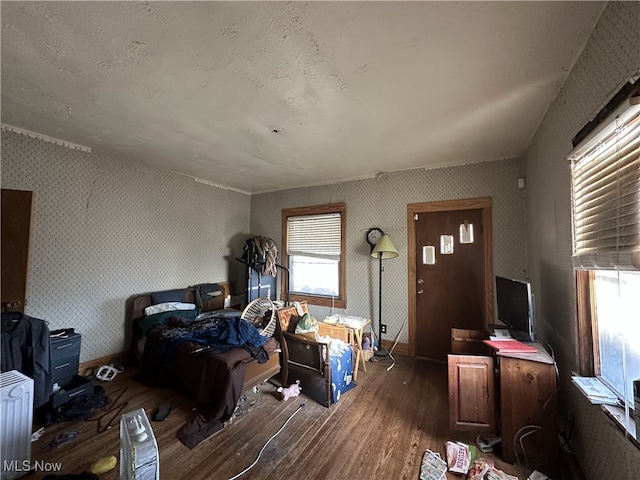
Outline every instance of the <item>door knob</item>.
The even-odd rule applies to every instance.
[[[417,294],[420,295],[424,293],[424,291],[425,290],[421,289],[417,291]]]
[[[422,284],[424,281],[423,279],[418,279],[417,282],[418,284]]]

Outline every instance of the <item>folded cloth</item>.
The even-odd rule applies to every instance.
[[[163,303],[152,305],[144,309],[145,316],[149,316],[158,313],[169,311],[192,310],[196,310],[196,305],[192,303],[176,302],[167,302]]]

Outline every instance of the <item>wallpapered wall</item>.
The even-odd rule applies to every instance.
[[[569,375],[577,366],[577,331],[575,315],[575,283],[571,261],[572,244],[571,225],[570,173],[567,155],[571,149],[571,139],[607,102],[621,85],[640,72],[640,2],[610,2],[604,12],[560,93],[546,115],[526,155],[528,191],[527,227],[529,240],[528,258],[534,289],[539,293],[537,301],[539,326],[543,335],[554,347],[561,376],[560,398],[561,402],[560,414],[565,417],[570,410],[576,421],[571,444],[587,477],[594,480],[607,478],[624,479],[638,478],[640,470],[640,452],[601,411],[599,407],[591,405],[571,384]]]
[[[250,196],[194,182],[193,179],[97,152],[85,153],[6,131],[2,133],[2,187],[34,191],[26,313],[47,320],[51,328],[73,327],[83,334],[82,361],[122,351],[125,347],[124,321],[125,299],[132,294],[225,279],[234,281],[238,290],[243,289],[244,269],[234,258],[240,255],[248,234],[270,236],[279,246],[281,208],[345,201],[347,205],[348,314],[377,318],[377,264],[363,238],[367,229],[377,225],[390,234],[401,256],[385,263],[384,318],[394,339],[407,316],[407,240],[406,209],[408,203],[489,196],[493,198],[494,272],[517,278],[525,278],[525,190],[517,190],[517,180],[524,168],[520,160],[507,160],[457,167],[382,174],[378,178]],[[406,324],[398,341],[408,342]],[[317,316],[328,314],[330,309],[317,309]]]
[[[408,326],[402,328],[408,314],[407,205],[411,203],[482,197],[492,197],[492,211],[494,272],[514,278],[524,278],[526,239],[524,224],[525,191],[517,189],[517,178],[524,174],[521,160],[504,160],[456,167],[426,170],[422,169],[383,174],[375,178],[314,187],[293,189],[251,196],[251,231],[274,239],[281,246],[281,209],[286,208],[342,202],[346,204],[347,233],[346,237],[347,309],[333,311],[378,320],[378,261],[370,257],[370,249],[365,240],[365,232],[376,225],[390,236],[399,253],[398,257],[384,261],[383,288],[383,320],[388,326],[386,339],[395,339],[400,331],[399,342],[408,343]],[[331,309],[313,305],[312,313],[319,318],[331,313]]]
[[[26,314],[48,320],[50,329],[73,327],[82,334],[81,362],[125,350],[124,316],[126,299],[132,294],[231,279],[243,283],[242,265],[232,258],[240,255],[249,231],[250,196],[197,183],[193,179],[95,152],[87,153],[5,131],[2,135],[2,188],[34,191],[28,277]]]

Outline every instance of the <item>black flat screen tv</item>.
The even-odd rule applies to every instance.
[[[535,342],[535,302],[530,283],[506,278],[499,276],[495,276],[498,317],[499,320],[508,326],[512,337],[518,340],[529,342]]]

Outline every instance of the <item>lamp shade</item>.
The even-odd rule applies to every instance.
[[[398,252],[387,234],[383,234],[380,238],[376,244],[371,254],[373,258],[389,259],[399,256]]]

